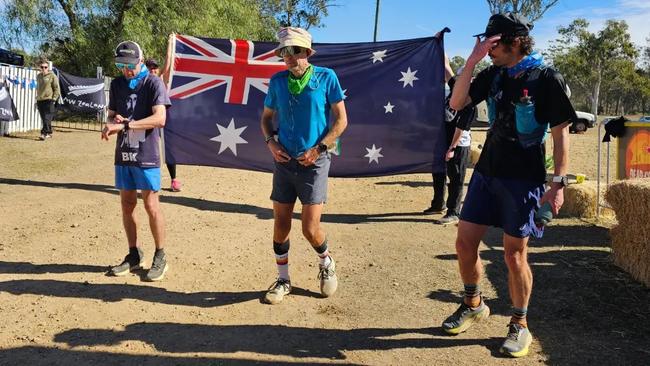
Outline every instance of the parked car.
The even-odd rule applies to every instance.
[[[640,117],[639,121],[642,122],[650,122],[650,116],[644,116]]]
[[[21,55],[8,50],[2,49],[0,47],[0,63],[5,64],[20,66],[24,66],[24,57]]]
[[[577,114],[578,119],[571,124],[569,132],[574,133],[581,133],[585,132],[589,128],[593,128],[596,123],[596,118],[593,114],[585,112],[580,111],[576,111],[576,116]]]

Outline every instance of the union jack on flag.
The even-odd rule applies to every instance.
[[[174,60],[174,76],[185,77],[192,79],[185,83],[173,87],[170,92],[170,98],[184,99],[226,84],[225,103],[240,104],[247,104],[250,88],[254,87],[265,93],[267,92],[269,80],[272,75],[286,68],[283,61],[274,54],[273,50],[256,54],[254,42],[244,40],[230,40],[229,53],[199,38],[190,36],[176,36],[176,50]]]
[[[444,131],[444,54],[442,40],[436,37],[387,42],[334,44],[312,44],[317,53],[309,58],[310,64],[330,68],[335,72],[344,91],[348,126],[340,139],[339,154],[332,157],[330,176],[353,177],[443,171],[446,146]],[[260,130],[260,120],[271,75],[286,70],[286,66],[273,52],[277,42],[255,42],[243,40],[213,39],[178,35],[173,38],[173,47],[170,92],[173,106],[168,110],[164,134],[166,162],[178,164],[213,166],[272,172],[274,163]]]

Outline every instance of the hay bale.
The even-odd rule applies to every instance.
[[[470,168],[474,168],[479,159],[481,152],[482,148],[482,144],[476,143],[472,143],[470,149]]]
[[[650,287],[650,219],[650,178],[621,181],[611,184],[605,193],[605,198],[612,207],[616,214],[618,224],[610,230],[615,264],[629,273],[636,279]]]
[[[569,184],[564,190],[564,202],[559,214],[562,216],[585,218],[592,218],[596,216],[597,209],[596,194],[597,182],[586,181],[580,184]]]

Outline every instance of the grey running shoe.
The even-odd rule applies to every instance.
[[[532,342],[532,335],[528,328],[515,323],[508,324],[508,333],[504,342],[500,349],[500,352],[511,357],[515,357],[516,358],[526,356],[529,351],[529,347]]]
[[[44,141],[46,139],[46,135],[45,134],[41,134],[39,137],[39,140]]]
[[[334,259],[330,255],[330,264],[326,267],[319,264],[319,272],[318,277],[320,280],[320,285],[321,293],[324,297],[328,297],[333,295],[337,291],[338,282],[336,274],[336,267]]]
[[[435,221],[436,224],[445,225],[454,224],[459,222],[459,218],[457,215],[453,214],[447,214],[440,218],[441,219]]]
[[[283,299],[285,295],[288,295],[291,291],[291,284],[289,280],[281,278],[278,278],[269,288],[266,294],[264,299],[266,303],[271,304],[276,304],[280,303]]]
[[[145,278],[146,281],[159,281],[163,279],[165,274],[168,269],[168,265],[164,253],[163,254],[155,255],[153,259],[152,265]]]
[[[123,276],[129,273],[142,268],[143,264],[143,253],[141,249],[137,246],[137,255],[129,254],[125,257],[122,263],[118,265],[111,268],[110,269],[108,274],[114,276]]]
[[[449,334],[456,335],[465,331],[473,325],[474,323],[479,321],[488,317],[490,313],[489,307],[485,303],[481,298],[481,304],[475,308],[468,307],[463,301],[457,310],[443,322],[442,326],[443,330]]]

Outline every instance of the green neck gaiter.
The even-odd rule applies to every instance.
[[[305,72],[300,78],[296,78],[290,73],[288,80],[288,86],[289,92],[293,95],[297,95],[301,93],[305,88],[309,82],[313,73],[313,69],[311,65],[310,65]]]

